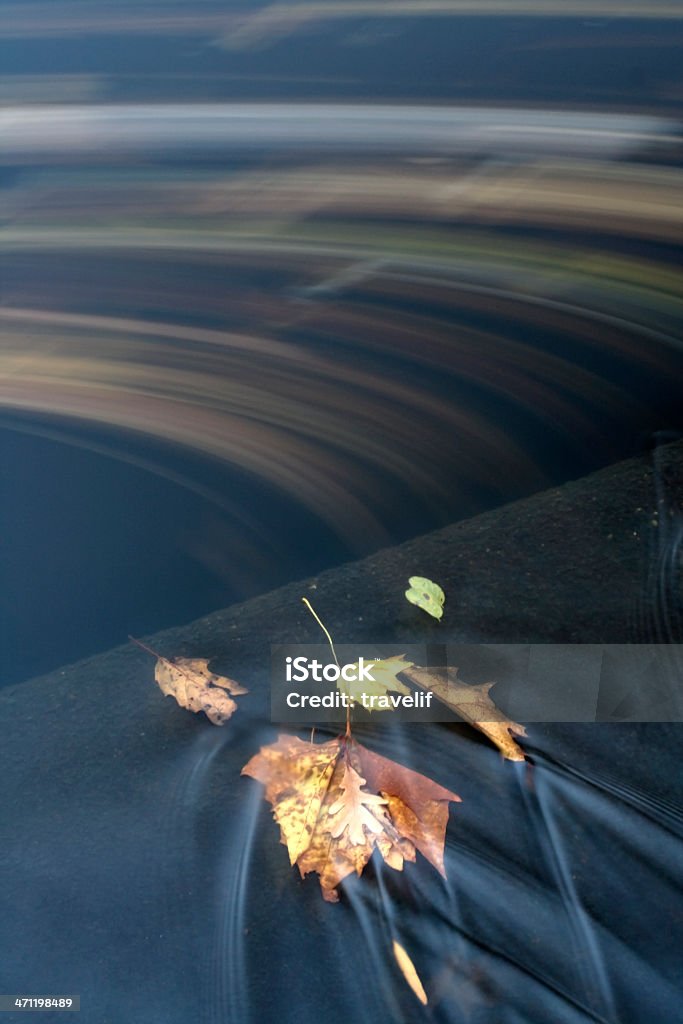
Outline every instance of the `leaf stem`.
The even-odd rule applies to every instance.
[[[339,667],[339,663],[336,654],[333,642],[329,632],[319,617],[306,597],[302,597],[302,601],[306,606],[317,622],[325,634],[327,638],[336,665]]]
[[[157,658],[162,658],[162,660],[168,660],[163,658],[160,654],[139,640],[128,634],[128,639],[139,647],[144,650],[148,653]]]
[[[328,630],[306,597],[302,597],[301,599],[327,637],[328,642],[337,668],[340,668],[332,638]],[[346,708],[346,728],[345,735],[348,739],[351,735],[350,715],[351,711],[351,702],[349,701]]]

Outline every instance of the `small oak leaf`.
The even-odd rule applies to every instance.
[[[237,705],[230,695],[234,696],[247,693],[247,689],[229,678],[215,674],[208,669],[208,659],[194,658],[180,658],[171,660],[158,656],[155,672],[155,679],[164,695],[172,696],[179,705],[195,713],[204,712],[213,724],[222,725],[230,718],[236,709]]]
[[[348,831],[348,838],[353,845],[362,845],[366,840],[364,828],[375,834],[380,834],[386,825],[386,816],[379,809],[387,804],[387,799],[361,791],[366,781],[349,764],[345,764],[343,779],[340,784],[342,793],[339,797],[328,809],[329,820],[324,827],[329,830],[333,838],[339,838],[346,828]]]
[[[506,759],[516,761],[525,761],[524,752],[513,736],[526,736],[526,730],[522,725],[509,719],[495,704],[489,694],[495,682],[488,682],[476,685],[465,684],[457,677],[457,668],[448,668],[446,677],[436,672],[413,665],[405,674],[418,686],[433,693],[436,698],[451,709],[463,719],[489,737]]]

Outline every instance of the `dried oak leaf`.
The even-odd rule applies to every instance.
[[[495,682],[490,682],[474,685],[464,684],[457,676],[457,668],[447,668],[447,676],[414,665],[403,671],[410,680],[422,689],[433,692],[435,697],[466,721],[489,737],[499,749],[505,758],[514,761],[525,761],[525,754],[513,736],[526,736],[526,730],[522,725],[508,719],[505,715],[495,704],[489,695],[489,691]]]
[[[162,692],[175,698],[179,705],[195,713],[203,711],[214,725],[222,725],[232,716],[237,706],[230,694],[234,696],[248,693],[247,689],[230,679],[211,672],[208,667],[208,660],[199,658],[179,658],[172,661],[158,655],[155,671],[155,678]]]
[[[338,840],[348,828],[348,839],[353,845],[360,846],[366,842],[366,834],[382,835],[387,815],[382,808],[387,805],[387,799],[361,790],[367,781],[360,776],[350,764],[346,763],[344,767],[344,774],[340,783],[341,793],[337,800],[328,807],[329,820],[327,826],[333,838]]]
[[[241,771],[265,785],[265,798],[270,802],[292,865],[297,864],[302,877],[311,872],[318,873],[324,899],[334,903],[338,900],[337,885],[353,871],[360,875],[376,847],[390,867],[402,871],[404,860],[415,861],[417,849],[445,876],[443,856],[449,801],[459,802],[459,797],[426,777],[374,753],[353,740],[342,737],[318,745],[287,735],[281,735],[276,743],[262,748]]]

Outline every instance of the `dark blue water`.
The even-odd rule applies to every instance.
[[[91,74],[104,77],[107,98],[114,100],[199,99],[344,98],[348,97],[530,104],[598,104],[621,108],[679,109],[681,72],[678,54],[683,36],[679,20],[634,18],[459,17],[456,22],[446,17],[348,17],[304,24],[301,30],[266,36],[263,44],[242,49],[220,46],[220,32],[202,28],[201,13],[210,9],[226,16],[226,39],[231,39],[230,12],[218,3],[196,11],[195,31],[174,33],[127,33],[123,24],[98,32],[93,29],[70,39],[68,33],[0,42],[0,57],[5,74]],[[260,5],[244,5],[242,12],[257,9]]]
[[[276,738],[269,717],[268,664],[270,639],[310,638],[311,621],[281,595],[166,636],[164,653],[207,656],[250,687],[235,718],[222,730],[160,698],[147,654],[131,647],[68,669],[68,664],[337,566],[317,595],[346,641],[440,640],[680,642],[680,472],[667,477],[659,446],[682,433],[681,17],[606,17],[594,6],[579,17],[499,16],[310,16],[287,6],[57,3],[0,4],[1,225],[0,229],[0,993],[81,993],[83,1024],[434,1022],[446,1024],[677,1024],[683,1007],[680,725],[530,725],[524,765],[509,763],[466,726],[369,727],[362,741],[460,794],[446,836],[446,882],[422,859],[399,874],[376,862],[344,885],[340,905],[323,903],[316,880],[292,870],[259,786],[238,773],[260,746]],[[540,519],[521,509],[473,523],[463,546],[440,540],[456,625],[419,624],[402,605],[403,575],[345,563],[643,453],[645,489],[592,482],[569,519],[559,490],[546,495]],[[428,1008],[418,1005],[391,957],[393,939],[408,950],[429,994]]]
[[[0,420],[3,474],[2,678],[4,686],[152,631],[183,622],[331,566],[576,477],[642,450],[657,432],[683,430],[680,397],[681,358],[674,346],[643,338],[643,321],[607,328],[579,306],[555,313],[520,296],[478,296],[455,282],[424,290],[419,276],[409,285],[394,285],[389,275],[311,302],[292,283],[311,271],[289,267],[233,268],[206,258],[152,260],[133,252],[123,258],[102,252],[88,258],[71,253],[17,255],[7,262],[3,292],[7,307],[58,310],[60,315],[95,317],[94,332],[104,321],[173,324],[179,339],[161,354],[124,351],[132,381],[138,364],[158,377],[160,394],[174,365],[189,372],[214,354],[210,345],[186,351],[184,330],[268,332],[311,361],[323,359],[340,375],[360,369],[375,390],[366,392],[331,379],[350,420],[373,412],[378,386],[388,387],[406,410],[398,414],[427,473],[419,482],[409,469],[388,467],[384,456],[367,461],[361,425],[351,439],[355,475],[348,498],[357,496],[376,521],[371,533],[360,522],[342,535],[336,523],[305,504],[295,478],[287,490],[262,471],[243,469],[235,459],[209,458],[194,445],[181,446],[105,423],[107,412],[95,412],[94,420],[6,411]],[[628,244],[612,237],[609,251],[651,265],[672,265],[675,255],[670,248]],[[313,435],[326,424],[327,411],[305,406],[317,383],[301,390],[303,417]],[[259,380],[258,362],[250,371],[248,353],[237,369],[217,365],[214,372]],[[379,425],[382,407],[377,407],[376,437],[392,450],[395,424]],[[572,236],[557,231],[533,244],[575,245]],[[85,351],[96,361],[111,345],[105,336]],[[334,442],[326,448],[329,471],[341,456]],[[502,386],[494,360],[500,358],[510,381]],[[268,392],[250,415],[267,414]],[[536,391],[535,376],[550,378],[550,387]],[[293,385],[285,379],[278,385],[284,397]],[[489,356],[486,339],[496,339]]]

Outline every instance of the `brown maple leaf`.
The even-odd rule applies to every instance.
[[[457,676],[457,668],[448,668],[446,676],[437,672],[413,665],[403,670],[403,674],[419,687],[432,692],[436,698],[450,708],[463,719],[489,737],[499,749],[505,758],[514,761],[525,761],[524,752],[513,736],[526,736],[526,730],[522,725],[507,718],[488,695],[495,682],[488,682],[477,685],[464,684]]]
[[[449,801],[460,801],[459,797],[426,777],[370,751],[350,737],[342,737],[320,744],[307,743],[293,736],[281,735],[275,744],[261,748],[241,772],[263,783],[292,865],[297,864],[302,877],[311,872],[317,872],[325,900],[337,902],[337,884],[354,871],[360,876],[375,847],[393,869],[402,870],[404,861],[415,861],[417,849],[445,876],[443,856]]]

